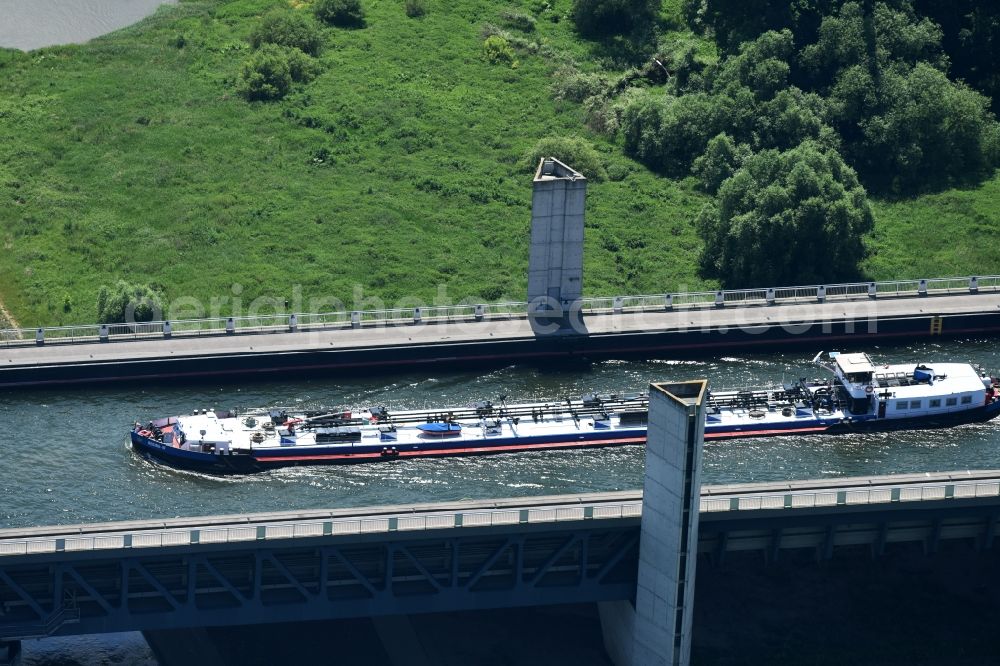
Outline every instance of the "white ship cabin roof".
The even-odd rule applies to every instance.
[[[864,353],[852,353],[848,354],[837,354],[834,359],[840,371],[850,380],[857,381],[862,380],[867,381],[875,370],[875,368],[870,358]],[[860,375],[867,375],[867,377],[857,377]]]
[[[879,390],[887,390],[891,393],[890,398],[905,398],[912,399],[946,397],[955,395],[972,394],[978,396],[984,393],[985,388],[982,379],[970,364],[962,363],[925,363],[934,378],[930,383],[912,383],[903,386],[892,380],[897,377],[911,377],[918,364],[880,366],[875,369],[875,383]]]

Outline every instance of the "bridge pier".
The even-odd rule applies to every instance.
[[[707,380],[651,384],[637,586],[634,606],[627,601],[604,602],[599,607],[606,650],[616,666],[686,666],[690,661],[698,536],[701,453],[703,441],[704,403]]]
[[[535,334],[585,333],[579,304],[582,294],[583,249],[585,202],[587,181],[583,175],[554,158],[541,158],[533,182],[531,239],[530,243],[527,298],[529,319]]]

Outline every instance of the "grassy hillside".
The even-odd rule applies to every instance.
[[[0,297],[23,324],[93,322],[98,287],[119,277],[159,284],[169,299],[231,297],[236,283],[245,308],[256,296],[293,299],[293,287],[300,284],[303,299],[334,298],[351,303],[355,285],[391,304],[405,297],[431,300],[444,284],[451,299],[524,298],[532,171],[524,157],[536,141],[549,135],[584,135],[579,109],[553,102],[550,87],[551,58],[523,53],[517,69],[489,64],[482,56],[482,24],[497,20],[498,6],[488,1],[430,2],[424,18],[408,19],[399,0],[369,1],[367,28],[325,31],[324,74],[279,103],[248,103],[233,94],[233,80],[249,48],[245,39],[263,11],[285,0],[235,2],[188,2],[165,8],[142,24],[80,47],[50,48],[24,55],[7,52],[0,80],[0,212],[4,250],[0,258]],[[698,242],[689,224],[702,199],[683,185],[656,178],[621,156],[616,147],[591,138],[618,181],[590,186],[586,289],[590,293],[657,291],[701,284],[693,275]],[[533,38],[583,56],[587,47],[574,39],[567,22],[541,21]]]
[[[566,17],[571,0],[557,0],[524,37],[531,46],[517,51],[518,67],[491,64],[482,56],[483,25],[500,21],[504,8],[529,12],[529,2],[492,3],[486,0],[428,0],[425,17],[407,18],[401,0],[367,0],[367,28],[324,30],[323,74],[278,103],[248,103],[234,93],[236,76],[249,48],[246,38],[265,11],[287,0],[203,0],[167,7],[138,25],[82,46],[49,48],[26,54],[0,51],[0,299],[24,326],[94,321],[98,287],[121,278],[155,284],[169,301],[187,297],[227,314],[235,294],[245,308],[260,295],[324,310],[334,298],[354,308],[357,288],[391,306],[409,298],[432,301],[443,286],[450,300],[524,298],[532,167],[524,157],[538,140],[551,136],[582,136],[598,150],[610,179],[589,185],[585,288],[588,294],[659,292],[712,286],[697,277],[698,238],[691,221],[706,199],[688,182],[659,178],[622,155],[621,148],[586,130],[583,110],[573,103],[553,101],[552,74],[568,58],[586,71],[604,66],[602,49],[576,38]],[[877,278],[999,271],[1000,246],[970,234],[998,227],[995,179],[981,188],[880,205],[869,270]],[[173,316],[200,314],[191,307]]]

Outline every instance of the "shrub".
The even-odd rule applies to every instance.
[[[483,52],[486,59],[490,62],[496,64],[506,64],[516,68],[517,64],[514,52],[507,39],[499,35],[493,35],[486,38],[483,44]]]
[[[243,64],[237,85],[237,92],[250,101],[263,101],[280,99],[286,95],[293,81],[291,73],[288,51],[277,46],[268,44],[252,54]]]
[[[163,307],[162,298],[149,284],[129,283],[124,280],[120,280],[112,287],[103,286],[99,289],[97,304],[98,323],[121,323],[146,322],[162,318]]]
[[[317,0],[314,6],[315,16],[320,20],[331,25],[348,28],[360,28],[365,26],[365,13],[359,0]]]
[[[317,25],[311,20],[299,12],[278,10],[266,14],[250,35],[250,42],[255,49],[264,44],[272,44],[299,49],[303,52],[314,56],[319,53],[322,41],[322,35]]]
[[[534,17],[526,14],[508,9],[504,9],[500,14],[500,18],[503,23],[511,28],[525,32],[531,32],[535,30],[536,26],[536,21]]]
[[[582,102],[588,98],[608,90],[610,85],[609,79],[605,75],[594,73],[583,73],[571,66],[566,66],[556,71],[554,75],[553,89],[554,97],[558,100],[566,100],[574,102]]]
[[[288,59],[289,68],[289,72],[293,81],[299,83],[307,83],[312,80],[319,74],[322,69],[320,62],[315,59],[296,49],[288,49],[285,54]]]
[[[426,6],[424,0],[405,0],[404,7],[406,15],[411,18],[418,18],[424,16],[427,12]]]
[[[529,0],[529,8],[532,13],[536,15],[540,15],[552,9],[551,3],[546,0]]]
[[[608,175],[603,165],[601,157],[588,141],[577,137],[547,137],[538,141],[532,149],[524,156],[523,163],[525,168],[533,173],[538,166],[540,159],[547,157],[554,157],[592,181],[599,182],[606,180]]]

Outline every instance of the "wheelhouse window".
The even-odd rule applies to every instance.
[[[941,406],[941,399],[931,399],[929,402],[929,407],[932,408],[940,408]]]
[[[922,405],[920,400],[914,400],[910,402],[910,408],[913,409],[920,409]]]
[[[958,404],[957,399],[958,398],[952,397],[946,399],[946,406],[955,406]]]
[[[972,396],[966,395],[961,397],[961,404],[971,404],[972,400]]]

